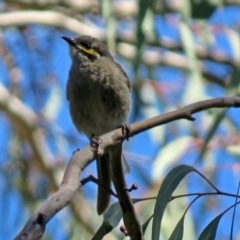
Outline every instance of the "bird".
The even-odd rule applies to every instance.
[[[78,131],[85,134],[90,139],[113,130],[127,123],[129,113],[131,106],[131,91],[129,78],[121,66],[116,62],[105,44],[100,41],[96,38],[86,35],[82,35],[75,38],[61,36],[68,44],[70,48],[70,54],[72,61],[67,82],[66,95],[69,104],[70,114],[73,122]],[[98,181],[106,189],[111,189],[111,171],[109,153],[96,158],[97,166]],[[109,207],[110,199],[110,194],[99,185],[97,197],[97,212],[100,216]]]

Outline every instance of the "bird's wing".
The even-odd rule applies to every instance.
[[[68,101],[69,99],[69,80],[67,81],[66,92],[66,97]]]
[[[124,75],[126,78],[126,83],[130,91],[131,88],[129,79],[126,73],[121,66],[121,65],[116,62],[115,61],[116,65]]]

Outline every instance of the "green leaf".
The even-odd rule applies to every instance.
[[[103,237],[107,234],[112,231],[113,227],[108,223],[110,222],[107,222],[103,221],[102,225],[100,227],[97,231],[92,239],[93,240],[99,240],[103,239]]]
[[[221,218],[224,214],[225,212],[219,215],[211,221],[208,225],[203,231],[199,237],[198,240],[214,240],[216,235],[217,228],[220,220],[221,220]]]
[[[179,221],[171,235],[169,239],[170,240],[179,240],[183,238],[184,227],[184,223],[185,213]]]
[[[119,223],[122,218],[122,214],[119,202],[115,202],[117,203],[112,204],[109,208],[103,215],[103,221],[101,225],[97,231],[92,239],[93,240],[98,240],[102,239],[105,235],[112,231],[112,229],[116,227]],[[136,199],[132,199],[133,204],[137,203],[138,202],[147,200],[149,199],[134,198]]]
[[[185,211],[183,215],[177,224],[170,237],[169,240],[179,240],[183,238],[184,228],[184,222],[186,214],[191,205],[201,196],[197,196],[189,205],[188,207]]]
[[[199,153],[196,161],[200,161],[204,156],[207,150],[208,145],[211,140],[214,136],[219,126],[222,122],[226,115],[228,109],[223,109],[215,116],[211,126],[210,126],[206,136],[203,142],[203,144]]]
[[[219,4],[213,3],[210,1],[197,1],[191,0],[192,16],[192,18],[199,19],[208,19],[216,9],[218,5]]]
[[[236,196],[235,203],[235,204],[233,208],[232,222],[231,227],[230,236],[230,240],[234,239],[233,238],[233,234],[234,224],[234,220],[236,215],[236,211],[237,203],[238,198]],[[239,194],[240,186],[240,182],[238,183],[237,196]]]
[[[210,126],[206,136],[204,140],[203,146],[202,146],[199,154],[197,158],[197,161],[200,161],[204,156],[207,150],[207,147],[209,143],[213,137],[217,130],[217,129],[224,119],[225,119],[227,112],[228,109],[223,109],[215,116],[211,126]],[[235,69],[232,75],[231,79],[231,83],[226,90],[226,95],[229,96],[237,95],[238,90],[240,82],[240,71],[237,69]]]
[[[202,232],[199,237],[198,240],[215,240],[216,233],[219,222],[220,221],[222,216],[231,209],[233,208],[240,203],[240,201],[237,202],[228,208],[222,213],[220,214],[210,222],[207,226]]]
[[[103,215],[103,220],[102,224],[96,233],[93,238],[93,240],[98,240],[102,239],[105,235],[112,231],[112,229],[118,225],[122,217],[122,214],[120,206],[118,202],[117,202],[113,204],[109,207],[109,208]]]
[[[142,225],[142,229],[144,235],[145,233],[145,232],[149,223],[153,217],[153,216],[154,215],[150,216],[146,222]]]
[[[162,218],[166,207],[169,201],[172,194],[178,185],[181,181],[188,173],[193,172],[198,172],[196,169],[190,166],[184,165],[180,165],[171,170],[167,175],[163,181],[163,182],[158,193],[156,204],[154,209],[154,213],[152,231],[152,240],[159,239]]]

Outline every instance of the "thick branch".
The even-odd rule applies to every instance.
[[[14,4],[14,6],[18,6],[22,9],[37,9],[46,10],[50,8],[55,9],[60,7],[64,7],[70,10],[73,10],[79,14],[83,14],[95,9],[100,10],[100,1],[98,0],[77,1],[75,0],[50,0],[52,1],[46,0],[33,1],[31,0],[6,0],[4,1],[10,5],[10,6]],[[123,0],[121,1],[113,2],[113,12],[116,17],[119,18],[127,17],[132,16],[136,16],[138,12],[138,6],[136,1],[132,0]]]
[[[105,36],[105,30],[95,27],[91,25],[84,24],[78,20],[67,16],[67,15],[53,11],[32,11],[20,11],[5,13],[0,14],[0,27],[3,28],[17,26],[24,26],[30,24],[37,24],[49,26],[68,30],[69,31],[78,35],[82,35],[86,34],[87,35],[98,36],[99,39],[103,39]]]
[[[45,227],[49,220],[62,209],[71,202],[76,193],[77,193],[80,186],[79,177],[84,167],[88,165],[94,158],[94,154],[91,150],[90,145],[84,149],[75,153],[70,160],[65,172],[63,178],[62,182],[57,192],[52,195],[40,208],[37,213],[32,216],[25,225],[21,232],[17,235],[15,239],[27,240],[31,240],[40,239],[44,233]],[[36,221],[40,218],[45,220],[43,221]]]
[[[14,4],[14,6],[19,6],[22,10],[23,8],[28,9],[48,9],[51,7],[66,7],[72,9],[73,9],[79,13],[85,13],[91,10],[92,8],[97,7],[99,8],[99,1],[97,0],[87,0],[83,1],[69,0],[50,0],[52,1],[46,0],[5,0],[5,2],[9,4],[9,5]],[[113,3],[113,12],[116,17],[132,17],[137,15],[138,13],[138,6],[139,8],[137,1],[131,0],[121,0],[123,1],[118,1]],[[227,0],[223,2],[226,5],[240,5],[240,1],[238,0]]]
[[[67,7],[71,9],[73,9],[79,13],[85,13],[90,11],[92,7],[96,7],[99,3],[95,0],[82,1],[70,0],[64,0],[66,1],[58,0],[50,0],[52,1],[46,0],[37,0],[39,1],[33,0],[5,0],[6,3],[11,6],[12,5],[20,7],[22,9],[46,9],[60,7]]]

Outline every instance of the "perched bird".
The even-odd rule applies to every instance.
[[[85,35],[72,39],[65,36],[61,37],[70,45],[70,53],[72,60],[72,64],[69,73],[66,95],[69,102],[71,117],[78,131],[84,133],[89,139],[93,136],[98,136],[117,128],[127,122],[127,118],[129,113],[131,104],[130,87],[130,83],[126,74],[120,65],[116,63],[105,45],[95,38]],[[108,153],[97,159],[97,169],[99,182],[107,189],[111,189],[110,162]],[[98,186],[97,211],[100,216],[108,207],[110,200],[110,195],[103,188]]]

